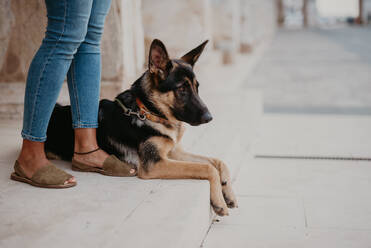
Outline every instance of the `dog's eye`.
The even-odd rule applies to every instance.
[[[178,92],[182,93],[186,92],[186,85],[184,84],[179,87],[177,89]]]

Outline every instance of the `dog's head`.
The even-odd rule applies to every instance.
[[[197,80],[193,70],[193,67],[204,49],[204,48],[208,41],[206,41],[183,56],[179,59],[170,59],[164,44],[159,40],[155,39],[150,46],[148,64],[148,71],[152,90],[151,94],[157,104],[167,117],[171,116],[180,121],[186,122],[192,125],[199,125],[211,121],[212,117],[207,107],[201,99],[198,93],[199,82]]]

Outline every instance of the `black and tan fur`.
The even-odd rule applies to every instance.
[[[99,127],[97,131],[98,145],[109,154],[114,154],[123,161],[138,166],[138,177],[144,179],[182,179],[186,178],[193,179],[204,179],[210,181],[211,204],[218,215],[228,215],[228,208],[237,207],[236,199],[231,187],[231,180],[227,166],[219,159],[206,157],[185,152],[180,145],[185,128],[183,124],[198,125],[209,122],[212,118],[206,106],[198,95],[198,82],[193,71],[193,67],[203,50],[207,42],[203,43],[179,59],[170,59],[163,43],[155,39],[150,46],[148,70],[138,79],[134,82],[130,88],[117,96],[124,106],[138,112],[137,97],[151,113],[167,121],[163,123],[140,119],[134,115],[127,116],[123,114],[123,110],[116,102],[108,100],[101,100],[99,108]],[[70,106],[64,106],[56,105],[49,124],[46,145],[46,154],[53,154],[65,160],[71,160],[73,153],[73,133]]]

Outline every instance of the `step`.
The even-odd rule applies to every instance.
[[[2,224],[0,228],[0,247],[46,247],[51,244],[55,247],[64,247],[72,245],[76,247],[116,247],[122,244],[126,247],[152,247],[160,247],[165,242],[174,247],[197,247],[204,235],[199,233],[200,230],[207,230],[209,222],[209,212],[208,185],[207,181],[173,180],[156,180],[144,181],[136,178],[124,179],[91,174],[72,172],[68,169],[67,163],[57,163],[66,171],[74,174],[78,180],[79,184],[75,189],[61,190],[36,189],[27,185],[14,182],[9,180],[11,169],[10,163],[1,162],[1,200],[0,214],[2,218]],[[197,228],[188,228],[196,225]]]
[[[210,221],[209,188],[207,181],[195,180],[141,180],[137,178],[124,178],[107,177],[97,174],[71,171],[68,162],[56,161],[59,167],[74,175],[79,183],[77,187],[65,190],[52,190],[36,188],[9,180],[13,162],[17,155],[20,145],[19,130],[19,122],[15,123],[2,121],[0,125],[2,138],[0,145],[0,211],[2,225],[0,225],[0,247],[46,247],[52,243],[54,247],[65,247],[73,244],[73,247],[116,247],[123,244],[127,247],[160,247],[164,244],[171,244],[171,247],[197,247],[201,242],[208,228]]]
[[[2,138],[0,152],[0,214],[2,221],[0,228],[0,247],[43,247],[51,244],[55,247],[65,247],[73,244],[74,247],[116,247],[121,244],[127,247],[195,247],[199,246],[209,227],[212,214],[209,204],[209,185],[207,181],[195,180],[141,180],[137,178],[123,178],[106,177],[96,174],[72,172],[68,163],[60,161],[56,162],[60,167],[76,176],[79,186],[66,190],[52,190],[36,188],[9,180],[9,176],[12,170],[12,164],[18,152],[21,141],[19,137],[20,122],[2,121],[0,125]],[[231,163],[235,162],[234,167],[230,163],[230,168],[237,168],[241,156],[236,156],[233,152],[240,142],[236,139],[227,146],[222,142],[218,142],[218,138],[227,133],[220,130],[219,123],[204,130],[204,134],[200,137],[198,132],[188,131],[185,146],[192,147],[191,151],[203,154],[209,153]],[[259,99],[257,94],[251,92],[250,101],[254,98]],[[208,146],[209,141],[214,147]]]
[[[194,248],[199,247],[206,234],[214,215],[210,208],[209,183],[204,180],[143,180],[136,178],[124,178],[106,177],[99,174],[72,172],[68,162],[56,161],[59,167],[76,176],[79,186],[70,189],[62,190],[41,189],[9,180],[10,173],[21,144],[20,133],[21,121],[0,120],[0,190],[0,247],[43,247],[53,245],[53,247],[119,247],[175,247]],[[258,91],[243,91],[229,90],[219,82],[209,82],[204,86],[201,96],[209,106],[215,120],[209,124],[197,127],[189,127],[185,134],[184,148],[192,152],[219,158],[226,162],[235,176],[239,168],[244,163],[242,154],[247,153],[254,138],[261,114],[262,105],[261,96]],[[227,68],[223,73],[229,73]]]

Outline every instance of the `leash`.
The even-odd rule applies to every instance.
[[[124,111],[124,115],[128,116],[133,115],[137,116],[139,119],[143,121],[146,120],[146,116],[142,114],[138,111],[133,111],[129,108],[128,108],[117,98],[115,98],[115,100],[123,110]]]
[[[136,102],[138,106],[139,110],[140,111],[133,111],[132,109],[128,108],[117,98],[114,99],[123,110],[125,115],[128,116],[133,115],[143,121],[148,120],[159,123],[169,126],[171,126],[172,123],[168,120],[151,113],[144,105],[140,100],[139,98],[136,98]]]

